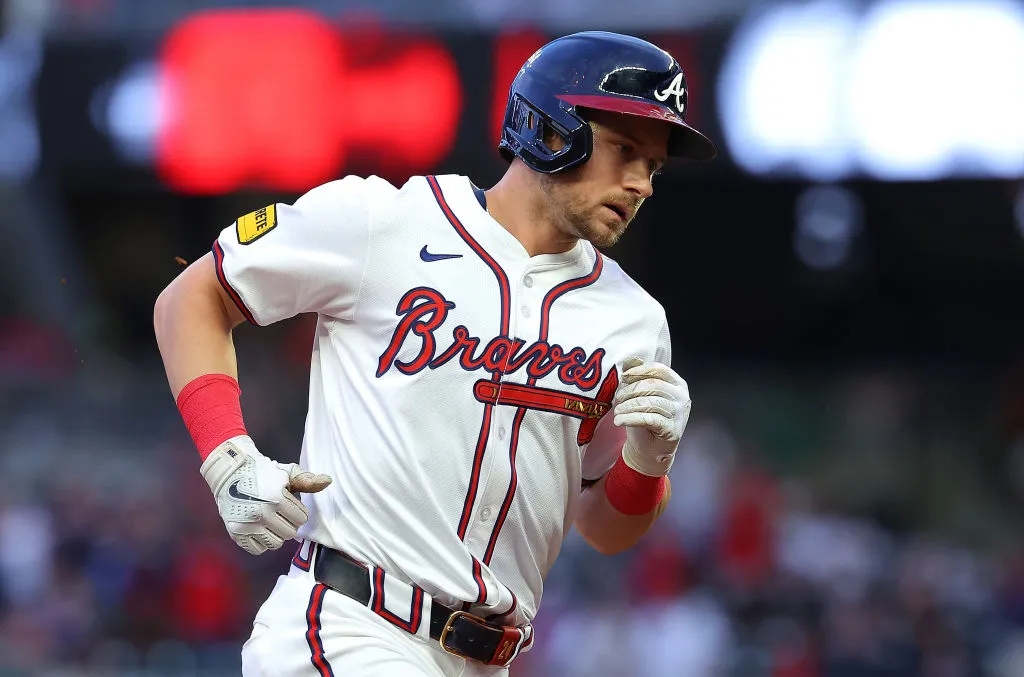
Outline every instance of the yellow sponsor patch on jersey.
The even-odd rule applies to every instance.
[[[272,230],[277,224],[276,205],[273,204],[254,211],[241,217],[236,220],[236,231],[239,243],[244,245],[249,244]]]

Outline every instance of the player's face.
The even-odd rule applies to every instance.
[[[623,234],[644,200],[653,193],[652,179],[665,163],[670,130],[669,123],[636,116],[593,110],[587,113],[594,135],[594,146],[591,158],[580,166],[569,171],[552,175],[543,175],[543,184],[550,197],[555,225],[566,235],[587,240],[599,247],[612,246]]]

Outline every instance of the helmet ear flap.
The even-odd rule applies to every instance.
[[[570,129],[517,92],[511,96],[507,109],[499,151],[509,163],[516,155],[532,169],[545,173],[552,173],[579,164],[589,158],[592,148],[591,130],[588,123],[560,108],[556,108],[566,122],[575,124]]]
[[[540,127],[538,133],[540,140],[544,147],[549,150],[552,154],[556,154],[568,146],[570,141],[567,135],[562,133],[552,124],[539,121],[538,123]]]

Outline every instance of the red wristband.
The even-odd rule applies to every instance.
[[[664,496],[666,485],[665,476],[651,477],[638,472],[627,465],[621,456],[606,476],[604,489],[610,503],[615,510],[627,515],[642,515],[652,512],[658,505]]]
[[[182,389],[177,398],[177,405],[186,426],[203,460],[221,443],[235,436],[247,434],[243,421],[240,405],[240,387],[235,379],[225,374],[206,374],[191,381]]]

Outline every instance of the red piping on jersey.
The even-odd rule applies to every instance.
[[[509,459],[511,471],[511,477],[501,509],[497,517],[482,561],[489,565],[495,549],[498,533],[506,518],[517,487],[516,458],[521,424],[527,409],[519,408],[516,412],[512,425],[512,430],[509,449]]]
[[[310,660],[320,677],[334,677],[333,669],[327,660],[320,634],[321,623],[320,616],[323,600],[328,587],[321,584],[315,584],[312,589],[306,615],[307,626],[306,639],[311,652]]]
[[[489,623],[506,617],[512,614],[518,608],[518,601],[514,593],[510,589],[509,592],[512,597],[512,604],[507,612],[493,614],[485,618]]]
[[[372,610],[386,620],[411,634],[416,634],[422,621],[423,590],[417,586],[413,585],[413,593],[409,621],[404,620],[385,608],[384,570],[378,567],[374,573],[374,582],[375,592]]]
[[[214,241],[213,250],[217,277],[220,283],[236,306],[240,311],[249,323],[259,326],[237,292],[229,283],[223,270],[224,251],[218,241]]]
[[[495,548],[497,539],[509,512],[517,486],[516,459],[520,428],[526,411],[520,407],[513,422],[509,453],[511,468],[511,481],[488,543],[483,562],[489,564]],[[556,299],[572,290],[582,288],[594,283],[600,276],[603,269],[603,256],[595,249],[595,262],[591,272],[582,277],[568,280],[552,288],[545,296],[542,306],[539,341],[546,342],[550,323],[550,311]],[[536,384],[537,379],[531,376],[527,381],[527,385],[532,386]]]
[[[507,275],[495,260],[469,233],[450,207],[435,176],[426,176],[427,182],[441,210],[458,234],[492,271],[498,283],[501,300],[500,309],[500,335],[507,337],[510,323],[510,289]],[[490,429],[492,405],[485,404],[482,423],[475,451],[472,473],[457,532],[461,540],[465,539],[477,493],[483,458]],[[500,381],[501,373],[495,372],[491,377],[495,382]]]
[[[312,541],[301,541],[292,559],[292,563],[298,568],[304,571],[309,571],[314,547]],[[304,560],[302,557],[302,551],[307,543],[310,545],[309,554]]]
[[[507,275],[496,261],[469,233],[448,204],[436,177],[432,175],[425,177],[440,209],[457,233],[491,270],[498,284],[500,296],[500,335],[507,337],[509,332],[510,318],[510,288]],[[493,405],[485,404],[480,431],[475,451],[470,481],[457,531],[460,540],[465,540],[472,511],[476,500],[482,465],[490,430]],[[477,559],[473,556],[473,572],[479,591],[477,603],[483,603],[487,596],[486,586],[480,571],[480,565]],[[496,372],[492,374],[492,381],[500,382],[501,372]],[[506,363],[511,354],[507,353]]]
[[[485,408],[475,451],[469,486],[458,528],[458,535],[461,540],[465,539],[468,523],[478,488],[482,467],[482,463],[486,448],[486,444],[490,429],[493,406],[488,404]]]
[[[550,309],[554,302],[564,294],[572,290],[591,285],[599,278],[603,270],[603,256],[594,248],[595,262],[591,272],[586,276],[565,281],[552,289],[546,294],[542,307],[540,333],[540,341],[547,341],[550,318]]]
[[[475,601],[476,604],[485,604],[486,602],[487,592],[485,583],[482,576],[482,568],[479,560],[475,556],[472,557],[473,567],[473,576],[477,583],[479,593],[477,598]]]
[[[524,650],[528,647],[530,647],[533,643],[535,633],[531,632],[530,636],[520,649],[520,651]]]
[[[469,233],[447,203],[436,177],[431,175],[426,177],[435,198],[443,213],[459,235],[488,266],[492,271],[498,282],[501,295],[501,336],[508,336],[509,324],[510,289],[507,275],[496,261],[490,255]]]

